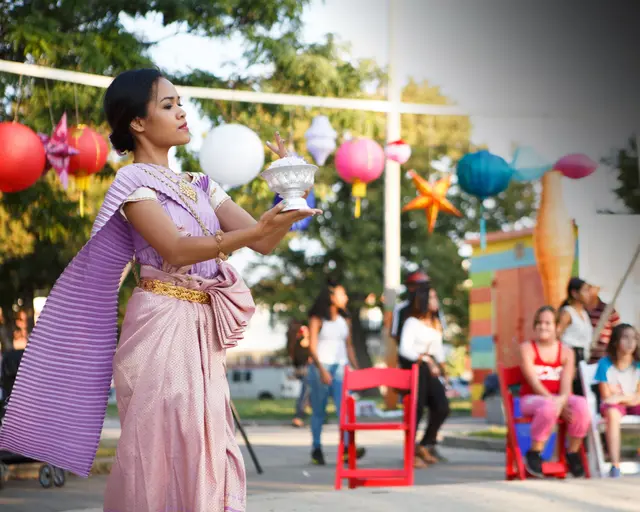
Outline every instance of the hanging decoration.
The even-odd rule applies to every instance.
[[[44,148],[37,134],[27,126],[14,122],[0,122],[0,191],[8,193],[17,192],[27,189],[37,181],[44,171],[46,158]]]
[[[458,162],[457,169],[458,183],[462,190],[480,199],[480,226],[481,248],[486,249],[486,221],[484,217],[484,207],[482,202],[489,197],[499,194],[507,188],[514,172],[504,159],[485,150],[467,154]]]
[[[366,197],[366,188],[367,184],[379,178],[384,169],[385,161],[384,151],[380,145],[371,139],[365,138],[358,138],[346,141],[339,147],[335,157],[335,163],[338,174],[345,182],[352,184],[352,195],[356,200],[354,216],[359,219],[361,212],[361,199]]]
[[[563,157],[554,164],[553,169],[559,171],[566,177],[572,179],[581,179],[589,176],[597,169],[598,165],[597,163],[587,156],[583,154],[570,154]]]
[[[313,220],[312,216],[307,218],[296,222],[291,227],[290,231],[306,231]],[[312,189],[306,199],[308,206],[312,209],[316,207],[316,200],[315,195]],[[273,203],[272,207],[274,207],[282,201],[282,197],[276,193]]]
[[[534,251],[537,267],[542,280],[543,287],[546,303],[557,309],[566,297],[566,286],[572,274],[576,242],[573,221],[566,208],[562,191],[562,173],[554,170],[546,173],[542,178],[542,191],[540,205],[538,209],[536,225],[534,229]]]
[[[68,188],[68,179],[69,173],[70,157],[79,154],[78,150],[69,144],[68,138],[67,116],[65,112],[53,131],[51,137],[42,133],[38,134],[44,146],[45,151],[48,164],[52,167],[58,176],[65,190]]]
[[[315,162],[319,166],[324,165],[329,156],[335,151],[337,134],[335,130],[333,129],[327,116],[319,115],[313,118],[310,128],[305,133],[307,151],[311,154]]]
[[[264,166],[265,156],[263,144],[260,138],[254,131],[243,125],[231,123],[217,126],[208,133],[203,142],[200,151],[199,160],[202,170],[212,179],[219,184],[233,187],[247,184],[255,178]]]
[[[411,155],[411,146],[401,139],[388,143],[385,148],[385,152],[387,159],[391,160],[400,164],[401,165],[405,164],[409,159]]]
[[[542,178],[545,173],[553,168],[553,164],[540,155],[532,148],[528,146],[516,148],[513,157],[511,165],[513,172],[513,180],[520,182],[528,182],[537,180]]]
[[[451,183],[451,176],[447,175],[443,178],[432,184],[417,174],[414,170],[408,172],[413,181],[419,195],[403,207],[402,211],[406,212],[411,210],[424,209],[426,214],[428,232],[433,233],[439,211],[461,217],[461,213],[446,197],[447,193]]]
[[[68,172],[74,179],[76,188],[80,191],[80,215],[84,216],[84,195],[89,186],[90,176],[102,170],[107,161],[109,148],[107,142],[104,137],[94,130],[85,125],[80,124],[71,128],[69,132],[68,142],[71,147],[77,150],[77,154],[70,156]]]

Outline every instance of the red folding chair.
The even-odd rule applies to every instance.
[[[527,472],[524,465],[523,458],[518,442],[516,428],[516,424],[531,423],[532,417],[515,417],[514,409],[514,394],[524,380],[521,370],[519,366],[505,368],[498,363],[498,373],[501,395],[503,399],[504,408],[507,424],[506,453],[505,467],[507,480],[519,479],[524,480],[531,477]],[[557,424],[557,441],[556,452],[558,456],[558,460],[554,462],[542,462],[542,472],[546,476],[564,479],[567,473],[566,454],[567,424],[560,417]],[[580,449],[580,454],[584,468],[586,478],[590,478],[589,466],[583,442]]]
[[[342,479],[348,479],[350,488],[392,486],[412,486],[414,481],[413,466],[418,377],[418,367],[416,363],[410,371],[394,368],[372,368],[354,371],[346,368],[343,383],[339,436],[340,434],[337,458],[335,485],[336,490],[342,489]],[[398,430],[404,432],[404,463],[402,469],[358,469],[356,464],[355,430]],[[355,412],[355,399],[348,393],[378,387],[383,386],[407,392],[403,398],[404,412],[402,422],[372,422],[358,423]],[[344,433],[348,433],[349,440],[348,455],[348,468],[344,468]]]

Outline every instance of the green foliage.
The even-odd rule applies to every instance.
[[[614,191],[632,213],[640,214],[640,177],[637,140],[635,137],[631,137],[628,141],[625,147],[617,149],[613,158],[605,159],[603,163],[607,164],[616,169],[619,185]]]
[[[0,59],[36,64],[111,76],[127,69],[154,66],[147,52],[154,44],[124,30],[121,15],[142,16],[161,14],[158,18],[166,25],[177,22],[177,30],[216,37],[228,37],[240,32],[247,42],[247,58],[258,59],[261,51],[261,39],[276,29],[294,33],[299,24],[301,12],[307,1],[289,0],[224,0],[213,2],[189,0],[98,0],[17,1],[7,0],[0,9]],[[87,212],[84,218],[78,215],[79,193],[71,187],[68,192],[62,191],[51,172],[25,192],[0,195],[0,305],[6,312],[21,297],[28,308],[36,290],[48,291],[68,262],[87,240],[90,227],[113,176],[113,171],[121,164],[111,162],[104,171],[94,178],[86,196]],[[16,119],[38,132],[50,133],[62,114],[68,112],[70,126],[77,122],[91,125],[104,135],[108,134],[101,107],[104,90],[100,89],[0,73],[0,121]],[[128,279],[122,292],[125,299],[132,286]]]

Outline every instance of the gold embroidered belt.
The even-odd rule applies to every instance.
[[[158,280],[148,279],[142,279],[139,284],[139,287],[144,290],[156,294],[170,297],[181,300],[202,304],[211,304],[211,298],[209,294],[198,290],[193,290],[166,282]]]

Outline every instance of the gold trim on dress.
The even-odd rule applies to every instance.
[[[196,290],[192,290],[181,286],[171,284],[163,281],[150,279],[142,279],[139,284],[139,287],[144,290],[156,294],[166,296],[181,300],[202,304],[211,304],[211,299],[210,295],[204,292]]]

